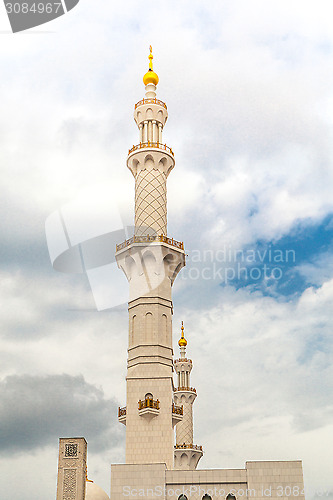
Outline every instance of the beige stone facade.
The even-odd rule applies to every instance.
[[[57,492],[56,500],[85,500],[86,486],[87,454],[87,441],[83,438],[59,438],[59,445],[58,471]]]
[[[302,463],[299,459],[295,461],[247,461],[244,469],[218,469],[183,471],[179,470],[168,470],[164,464],[136,465],[111,465],[111,500],[124,500],[124,498],[137,498],[178,500],[182,494],[189,500],[211,500],[226,500],[228,496],[230,500],[250,499],[265,500],[269,499],[274,500],[296,498],[304,500],[304,491]]]

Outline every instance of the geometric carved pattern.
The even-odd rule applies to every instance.
[[[64,473],[63,492],[63,500],[76,500],[76,470],[70,469],[64,469]]]
[[[176,444],[188,444],[193,443],[193,424],[192,409],[192,405],[182,400],[183,408],[183,420],[177,424],[176,429]]]
[[[66,444],[65,447],[65,457],[77,457],[78,455],[77,456],[78,449],[78,445],[76,444]]]
[[[145,169],[139,171],[136,176],[135,195],[135,223],[136,229],[135,234],[140,235],[153,234],[162,235],[167,235],[167,207],[166,184],[166,174],[157,169]]]

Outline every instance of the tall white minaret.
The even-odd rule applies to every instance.
[[[138,464],[151,463],[165,463],[168,469],[173,469],[174,453],[174,435],[173,426],[182,419],[182,409],[175,406],[173,402],[173,382],[172,317],[173,309],[171,293],[171,287],[178,273],[185,264],[184,244],[167,236],[167,215],[166,180],[175,163],[173,151],[167,145],[162,143],[162,132],[168,116],[166,103],[156,98],[156,88],[159,78],[153,70],[152,51],[150,46],[149,69],[143,78],[146,92],[145,97],[135,105],[134,118],[139,130],[139,143],[129,150],[127,164],[135,179],[135,229],[133,237],[118,245],[116,251],[117,264],[124,272],[129,283],[129,337],[127,375],[127,396],[126,407],[119,409],[119,421],[126,425],[126,463]]]
[[[197,396],[196,389],[191,387],[190,380],[190,375],[192,368],[192,360],[186,357],[186,350],[187,342],[184,336],[184,327],[182,321],[181,332],[181,337],[178,343],[180,348],[180,358],[174,361],[174,365],[177,375],[177,381],[178,385],[175,390],[174,395],[175,404],[183,407],[183,419],[176,425],[176,444],[174,454],[174,465],[175,469],[194,470],[203,454],[202,446],[193,445],[193,410],[192,406]]]

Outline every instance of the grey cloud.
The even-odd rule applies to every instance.
[[[330,424],[332,422],[333,412],[333,408],[323,408],[321,407],[317,408],[315,407],[309,410],[305,409],[300,413],[296,415],[293,419],[293,428],[298,432],[306,432],[323,427]]]
[[[32,269],[36,273],[46,272],[50,268],[47,247],[45,239],[44,222],[48,214],[39,210],[37,206],[32,206],[30,200],[23,201],[19,196],[10,198],[5,189],[1,189],[0,212],[3,216],[1,223],[0,265],[1,270],[8,269]]]
[[[13,270],[1,272],[2,284],[0,292],[2,307],[0,316],[2,326],[0,337],[14,341],[25,341],[52,335],[54,333],[59,334],[75,321],[80,319],[77,309],[89,306],[93,309],[93,300],[90,292],[85,289],[86,282],[83,275],[60,278],[57,274],[53,272],[54,276],[47,276],[47,268],[44,272],[46,276],[34,273],[33,269]]]
[[[6,270],[25,269],[34,273],[43,274],[51,273],[50,263],[45,242],[38,238],[36,240],[31,242],[21,242],[14,239],[10,241],[2,241],[0,252],[0,264],[2,270]]]
[[[83,376],[72,376],[65,374],[61,375],[33,376],[28,375],[20,376],[10,376],[4,379],[0,384],[0,453],[16,453],[34,450],[55,442],[59,437],[84,436],[88,440],[91,452],[97,449],[101,451],[118,444],[121,432],[113,429],[112,424],[115,420],[117,405],[115,401],[105,398],[102,390],[86,382]]]

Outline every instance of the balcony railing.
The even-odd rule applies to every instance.
[[[119,406],[118,411],[118,417],[126,416],[126,407],[120,408]]]
[[[160,105],[166,109],[167,109],[167,105],[162,101],[158,99],[154,98],[146,98],[148,99],[143,99],[136,103],[135,106],[135,110],[138,106],[142,105],[147,104],[156,104]]]
[[[183,415],[183,406],[176,406],[173,402],[172,407],[172,413],[178,415]]]
[[[147,142],[141,142],[137,145],[133,145],[133,147],[129,150],[128,154],[130,154],[134,151],[145,148],[156,148],[164,150],[171,154],[174,157],[174,153],[172,149],[165,144],[164,144],[157,142],[153,142],[149,141]]]
[[[187,362],[192,363],[192,360],[187,358],[181,358],[183,359],[178,359],[174,360],[174,363],[183,362]]]
[[[183,443],[185,444],[177,444],[173,447],[176,449],[192,449],[200,451],[202,451],[202,446],[191,444],[187,444]]]
[[[160,403],[158,399],[156,400],[150,399],[147,399],[143,400],[139,400],[138,403],[138,409],[141,410],[147,408],[152,408],[158,410],[159,410],[160,406]]]
[[[144,235],[140,236],[134,236],[131,238],[118,245],[116,245],[116,251],[122,250],[124,248],[132,244],[133,243],[148,243],[156,241],[163,242],[176,247],[182,250],[184,250],[184,246],[183,242],[179,242],[173,239],[174,238],[169,238],[163,235],[152,235],[154,236],[147,235]]]
[[[179,386],[181,387],[178,387],[174,390],[179,391],[188,391],[195,392],[196,394],[196,389],[191,387]]]

